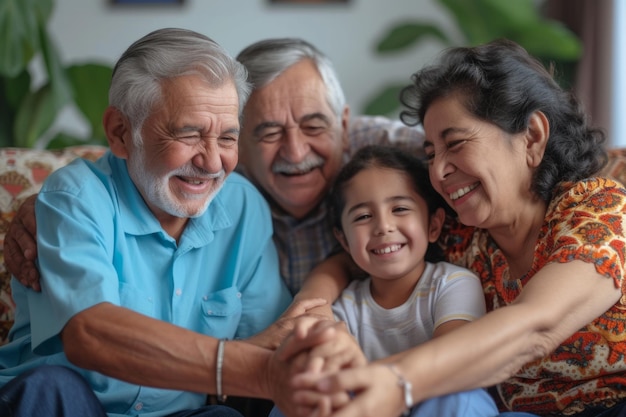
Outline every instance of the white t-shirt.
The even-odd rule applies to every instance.
[[[453,320],[464,320],[471,321],[485,314],[486,309],[482,287],[478,277],[469,270],[446,262],[427,263],[424,271],[408,300],[403,305],[390,309],[385,309],[376,303],[370,292],[370,278],[352,281],[332,306],[336,319],[345,321],[350,331],[355,337],[369,360],[377,360],[408,349],[433,338],[434,329],[443,323]]]

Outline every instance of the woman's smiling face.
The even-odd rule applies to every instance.
[[[432,184],[457,213],[461,222],[466,225],[488,228],[509,223],[527,200],[532,197],[530,191],[530,183],[533,171],[528,163],[525,147],[524,133],[510,135],[495,125],[479,119],[470,113],[463,105],[458,94],[438,99],[431,104],[424,117],[425,142],[424,148],[429,161],[429,171]]]

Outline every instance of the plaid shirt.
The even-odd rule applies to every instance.
[[[274,240],[279,254],[281,268],[281,274],[292,294],[297,293],[302,286],[304,280],[310,271],[330,254],[340,247],[333,234],[331,221],[326,202],[324,202],[304,219],[297,220],[288,215],[273,211]],[[371,144],[390,144],[403,147],[408,151],[424,157],[423,148],[423,132],[420,127],[410,128],[398,121],[392,121],[383,117],[360,116],[352,119],[349,127],[350,149],[344,156],[344,164],[358,149]]]

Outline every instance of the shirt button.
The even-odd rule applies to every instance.
[[[180,296],[182,294],[182,290],[179,288],[175,290],[175,294],[176,296]]]
[[[135,410],[138,411],[142,410],[143,406],[144,405],[140,402],[141,403],[137,403],[134,407]]]

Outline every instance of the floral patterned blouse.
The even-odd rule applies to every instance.
[[[511,304],[517,297],[526,283],[547,263],[577,260],[593,263],[599,273],[612,280],[622,289],[622,298],[612,308],[568,338],[549,356],[526,365],[513,377],[494,387],[502,410],[524,411],[542,415],[572,415],[597,407],[609,407],[626,400],[626,283],[624,276],[626,249],[626,191],[621,184],[605,178],[595,178],[573,183],[563,183],[559,185],[548,208],[535,250],[535,256],[531,270],[521,280],[510,280],[507,260],[486,231],[451,223],[444,244],[450,261],[473,270],[482,280],[488,311]]]

